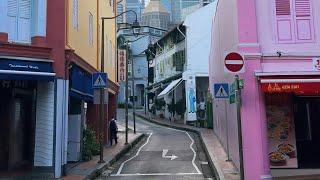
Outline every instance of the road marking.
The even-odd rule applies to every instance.
[[[194,142],[193,138],[192,138],[188,132],[184,131],[188,136],[191,140],[192,142],[189,147],[190,147],[191,151],[192,150],[194,154],[193,158],[192,163],[194,167],[198,173],[201,173],[196,164],[195,165],[196,153],[192,146],[193,146]]]
[[[208,163],[209,162],[201,161],[200,160],[200,164],[207,165]]]
[[[135,155],[129,159],[123,162],[120,167],[117,173],[117,175],[121,175],[120,174],[124,166],[124,164],[136,157],[137,157],[144,146],[149,143],[149,141],[153,133],[150,133],[145,144],[144,144],[140,147]]]
[[[167,156],[166,154],[168,153],[168,149],[163,149],[162,156],[162,158],[167,158],[171,160],[173,160],[177,158],[179,157],[172,154],[171,156]]]
[[[145,174],[138,173],[134,174],[112,174],[109,176],[118,176],[116,177],[125,176],[176,176],[191,175],[202,175],[202,173],[151,173]]]

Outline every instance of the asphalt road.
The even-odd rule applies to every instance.
[[[179,179],[214,179],[208,164],[207,158],[200,143],[199,138],[196,134],[190,132],[182,131],[164,127],[147,122],[137,117],[136,118],[136,126],[138,132],[142,132],[147,134],[145,141],[140,143],[133,149],[106,171],[98,179],[132,180],[133,179],[156,179],[163,180],[168,179],[172,180]],[[118,124],[124,124],[124,113],[121,109],[118,113]],[[132,116],[129,116],[129,120],[132,121]],[[134,125],[130,121],[129,126]]]

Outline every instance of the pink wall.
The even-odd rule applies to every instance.
[[[261,91],[260,84],[254,74],[255,71],[272,72],[299,72],[313,71],[312,66],[312,57],[319,56],[320,40],[318,36],[320,33],[320,17],[320,11],[316,11],[316,7],[320,7],[320,1],[315,0],[311,0],[311,17],[315,17],[310,27],[315,27],[312,31],[314,39],[308,42],[303,42],[299,40],[284,43],[278,40],[278,30],[275,24],[274,0],[267,1],[257,0],[230,0],[226,1],[219,1],[216,16],[213,23],[212,43],[209,66],[211,92],[214,83],[225,82],[231,84],[233,80],[233,75],[224,72],[224,58],[228,52],[236,51],[242,53],[245,58],[245,73],[240,74],[240,78],[244,79],[245,87],[242,92],[242,104],[241,113],[243,137],[245,172],[245,180],[271,179],[270,174],[267,145],[267,128],[265,108],[264,95]],[[239,167],[236,113],[235,105],[231,105],[223,99],[214,99],[214,131],[218,135],[226,150],[229,146],[231,158],[238,168]],[[307,29],[304,27],[294,27],[291,32],[295,34],[299,31]],[[282,57],[277,57],[276,51],[282,52]],[[229,138],[229,142],[227,146],[227,133]]]
[[[320,0],[310,0],[312,7],[311,11],[313,19],[313,23],[315,38],[313,42],[303,43],[285,43],[279,44],[277,41],[277,28],[275,22],[275,13],[274,8],[275,10],[274,0],[270,0],[266,1],[262,0],[256,0],[257,24],[259,37],[259,41],[262,51],[263,55],[274,55],[278,51],[285,52],[287,56],[306,55],[310,55],[315,54],[319,55],[320,43],[320,36],[319,38],[320,30],[320,17],[320,13],[319,9],[320,5]],[[292,28],[295,32],[292,33],[296,33],[296,28]]]

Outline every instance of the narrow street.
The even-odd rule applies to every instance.
[[[207,158],[200,143],[198,136],[192,133],[173,129],[164,127],[147,122],[136,116],[136,121],[137,131],[148,134],[146,140],[140,144],[125,156],[125,158],[114,164],[114,168],[109,177],[107,172],[103,173],[103,176],[97,179],[213,179],[213,176],[208,164]],[[124,113],[122,110],[118,110],[118,124],[124,124]],[[130,115],[128,120],[132,122],[132,116]],[[129,127],[134,125],[130,122]]]

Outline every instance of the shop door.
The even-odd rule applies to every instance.
[[[9,140],[10,118],[11,115],[10,110],[11,104],[10,106],[11,100],[10,102],[11,96],[10,91],[6,90],[7,89],[0,88],[0,100],[1,98],[0,105],[0,170],[7,170],[8,164],[9,144]]]
[[[296,97],[294,111],[295,109],[295,121],[297,145],[297,152],[298,158],[299,168],[320,168],[320,122],[318,114],[320,111],[320,98],[314,97],[301,97],[297,98]]]
[[[10,137],[9,148],[8,165],[8,169],[12,169],[10,170],[21,168],[21,167],[32,166],[33,159],[34,143],[34,120],[33,122],[34,114],[34,104],[32,100],[32,96],[26,94],[20,95],[21,94],[16,94],[13,100],[11,109],[12,117],[10,121]]]

